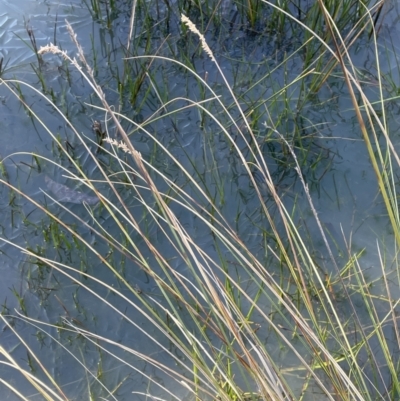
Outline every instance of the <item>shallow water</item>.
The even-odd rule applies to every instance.
[[[340,264],[351,234],[352,250],[369,249],[363,262],[373,278],[381,275],[376,250],[377,233],[390,239],[383,206],[377,195],[376,181],[359,131],[355,127],[351,107],[345,87],[336,87],[334,81],[331,87],[321,90],[314,104],[310,103],[304,114],[313,124],[306,124],[304,135],[313,135],[310,156],[304,160],[304,173],[320,217],[334,234],[331,244]],[[4,10],[0,22],[7,30],[0,38],[0,50],[5,59],[10,58],[10,71],[40,90],[41,84],[29,64],[36,62],[34,55],[12,32],[27,39],[22,16],[28,18],[39,46],[55,41],[73,55],[75,51],[65,30],[65,17],[71,22],[85,50],[91,55],[92,37],[97,56],[97,77],[111,103],[118,105],[119,96],[112,87],[116,75],[108,76],[108,66],[121,66],[122,46],[128,34],[129,8],[122,5],[120,14],[113,17],[112,29],[107,29],[105,12],[100,20],[94,20],[84,5],[77,1],[71,3],[3,2]],[[260,259],[264,258],[263,237],[257,227],[267,226],[253,191],[239,161],[216,124],[203,125],[198,112],[188,109],[170,118],[159,119],[150,129],[188,170],[202,178],[219,203],[224,216],[237,230],[241,237]],[[35,287],[25,277],[43,274],[26,257],[4,242],[0,262],[3,279],[0,283],[0,291],[10,308],[19,307],[9,288],[15,287],[29,304],[29,315],[51,323],[75,313],[90,329],[149,354],[154,353],[168,365],[173,363],[140,333],[91,295],[81,290],[77,283],[58,276],[53,282],[51,273]],[[288,70],[278,69],[254,88],[250,85],[279,65],[283,55],[295,46],[289,37],[278,44],[257,42],[245,29],[232,29],[232,21],[239,22],[227,12],[229,2],[224,1],[222,16],[229,24],[210,32],[206,36],[228,79],[240,94],[242,103],[257,99],[261,102],[270,97],[276,89],[299,74],[303,63],[297,57],[290,61]],[[26,243],[43,248],[59,261],[89,271],[106,282],[120,285],[113,274],[92,255],[83,251],[71,252],[65,241],[58,251],[36,234],[49,224],[43,222],[43,214],[21,196],[10,206],[11,191],[1,187],[2,221],[7,221],[2,234],[20,245]],[[89,107],[92,89],[74,71],[68,72],[58,57],[47,54],[44,75],[49,97],[51,87],[56,105],[73,120],[78,132],[96,140],[91,128],[92,120],[105,118],[98,110]],[[2,129],[8,140],[0,152],[2,157],[15,152],[36,152],[71,169],[69,161],[58,153],[50,136],[39,124],[33,126],[31,118],[12,95],[2,87],[0,110],[7,120]],[[303,192],[293,169],[287,169],[277,141],[263,142],[267,132],[261,123],[255,126],[268,164],[288,210],[296,206],[297,218],[305,237],[319,238],[318,228],[311,215]],[[60,135],[90,178],[98,173],[92,158],[68,125],[42,98],[29,91],[29,100],[54,135]],[[62,349],[53,343],[47,343],[40,353],[55,376],[71,396],[85,397],[89,388],[74,360],[66,358]],[[197,81],[172,64],[162,64],[153,74],[169,98],[191,96],[201,98]],[[40,202],[45,202],[39,188],[43,173],[30,168],[33,163],[30,156],[19,154],[6,161],[10,181]],[[185,181],[176,165],[161,151],[154,151],[154,143],[145,134],[135,133],[133,143],[146,159],[178,183],[184,185]],[[215,243],[207,228],[184,209],[176,208],[177,216],[198,245],[207,250],[214,260],[218,260]],[[143,293],[157,292],[157,287],[135,264],[121,256],[112,256],[129,281],[139,286]],[[60,202],[97,204],[99,199],[71,189],[46,176],[47,186]],[[124,100],[121,108],[130,117],[142,122],[156,111],[159,93],[151,92],[138,110]],[[198,74],[217,90],[221,88],[222,81],[213,63],[206,57],[194,57],[194,64]],[[129,377],[132,371],[109,360],[104,360],[109,388],[117,387],[120,377]],[[116,307],[143,325],[147,324],[126,302],[116,299],[99,285],[93,284],[92,289],[112,299]],[[118,400],[130,399],[133,389],[146,391],[148,384],[139,377],[124,382]],[[141,371],[167,384],[169,379],[139,359],[121,353]],[[153,225],[147,228],[151,238],[157,242],[168,260],[177,256]],[[139,222],[144,210],[128,190],[121,186],[119,190]],[[12,335],[7,332],[0,339],[1,344],[23,359],[25,352]],[[77,229],[104,256],[108,249],[93,232],[78,224]],[[111,216],[99,207],[103,230],[117,238],[120,233]],[[170,31],[174,39],[171,46],[177,54],[184,49],[175,15],[171,19]],[[99,362],[96,346],[87,345],[84,362],[94,371]],[[334,270],[322,247],[315,250],[315,257],[328,273]],[[367,46],[357,53],[356,59],[361,67],[373,56]],[[149,7],[155,21],[168,15],[168,7]],[[160,45],[167,34],[160,28],[149,32],[155,44]],[[69,224],[77,224],[64,211],[52,206],[52,211]],[[270,103],[275,116],[285,116],[285,105]],[[289,114],[285,126],[289,139],[294,125],[293,114]],[[188,267],[180,260],[176,260],[176,270],[185,275]],[[77,205],[75,212],[86,221],[91,221],[85,210]],[[53,177],[54,166],[46,161],[42,168]],[[31,337],[37,330],[21,325],[24,334]],[[82,350],[76,341],[71,347],[77,356]],[[138,245],[146,249],[140,237],[132,230]],[[300,88],[293,88],[293,109]],[[95,154],[105,164],[109,162],[105,154]],[[139,54],[144,52],[143,42],[134,49]],[[270,205],[269,193],[265,188],[265,201]],[[270,342],[271,352],[277,352],[275,343]],[[25,215],[35,224],[25,225]],[[257,290],[249,285],[248,292],[253,294]],[[236,129],[230,128],[229,133],[234,136]],[[243,146],[241,139],[237,138],[238,147]],[[101,396],[105,395],[91,382]],[[31,340],[32,346],[38,348],[38,344]],[[247,57],[252,63],[242,63]],[[320,162],[311,168],[318,157]],[[140,72],[140,65],[132,74]],[[227,92],[223,96],[230,101]],[[397,123],[393,114],[393,126]]]

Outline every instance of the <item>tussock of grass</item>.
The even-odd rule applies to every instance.
[[[347,400],[395,399],[400,393],[397,358],[392,352],[400,343],[397,327],[396,307],[383,257],[382,267],[385,295],[376,299],[357,258],[348,245],[349,259],[343,266],[339,266],[315,207],[293,144],[275,126],[266,124],[269,133],[284,149],[299,180],[320,233],[332,270],[329,275],[317,265],[300,228],[296,225],[295,210],[289,210],[277,188],[250,120],[202,34],[186,15],[181,21],[198,37],[202,48],[214,63],[231,98],[229,107],[207,81],[182,63],[160,56],[133,58],[172,62],[194,75],[203,88],[203,101],[177,98],[161,105],[162,117],[156,113],[142,125],[115,111],[108,102],[70,25],[68,29],[78,52],[78,60],[51,44],[40,49],[37,53],[43,57],[49,52],[60,56],[78,70],[97,96],[107,124],[102,145],[81,135],[50,100],[46,99],[71,128],[96,166],[96,177],[90,177],[23,98],[20,102],[47,131],[74,169],[74,173],[48,158],[35,154],[38,164],[56,164],[68,177],[84,184],[100,198],[101,206],[93,210],[87,204],[85,218],[58,202],[58,208],[97,238],[95,244],[72,225],[67,223],[48,207],[24,194],[4,177],[0,182],[31,202],[62,229],[65,248],[75,247],[97,260],[101,269],[107,269],[109,281],[98,277],[95,270],[76,263],[69,263],[17,244],[3,237],[3,242],[13,245],[28,257],[32,264],[46,267],[49,277],[85,292],[130,330],[152,347],[152,353],[89,329],[57,298],[65,313],[63,320],[46,322],[30,317],[28,309],[24,315],[3,314],[2,321],[27,350],[37,371],[34,375],[17,363],[4,348],[0,349],[3,367],[18,370],[44,399],[68,399],[68,395],[39,357],[33,346],[25,341],[11,321],[22,322],[68,354],[86,376],[88,396],[118,400],[118,392],[133,371],[150,384],[147,392],[137,391],[136,395],[161,399],[182,399],[185,393],[192,399],[247,400],[308,400],[318,388],[318,399]],[[186,161],[176,156],[150,128],[162,118],[177,115],[188,108],[195,108],[224,134],[224,139],[254,191],[258,216],[253,230],[264,240],[262,252],[258,252],[234,223],[241,220],[241,211],[234,217],[226,213],[225,185],[214,186],[207,174],[203,174],[187,154]],[[339,9],[329,10],[322,1],[317,4],[328,29],[324,38],[298,21],[311,36],[308,40],[317,42],[333,61],[322,80],[327,78],[338,64],[348,88],[397,241],[400,232],[393,166],[399,159],[385,127],[385,115],[379,118],[360,86],[347,47],[367,28],[364,24],[343,40],[334,17]],[[135,147],[134,136],[123,127],[127,123],[151,141],[155,148],[179,173],[179,180],[148,161]],[[130,268],[138,268],[154,285],[152,292],[138,288],[122,266],[127,259]],[[97,354],[97,372],[89,368],[78,348],[70,350],[64,339],[74,346],[79,341]],[[123,368],[119,382],[108,385],[102,363],[109,359]],[[370,123],[373,137],[377,138],[376,126],[385,137],[387,149],[372,144],[364,121],[365,117]],[[1,80],[16,97],[25,84],[16,80]],[[186,222],[195,218],[198,230],[211,240],[205,245]],[[358,317],[354,299],[361,300],[367,312],[367,319]],[[111,235],[101,216],[112,222],[119,235]],[[140,368],[142,362],[163,377],[159,379]],[[28,399],[18,389],[2,380],[20,399]],[[314,71],[308,67],[296,80],[305,80]],[[249,19],[255,23],[251,10],[257,11],[257,3],[249,3]],[[367,9],[360,19],[372,24],[371,15]],[[387,338],[387,327],[392,327],[394,348]],[[109,159],[108,165],[98,160],[99,151]],[[288,12],[271,5],[287,18]],[[362,99],[363,115],[355,94]],[[117,135],[111,135],[110,125],[116,128]],[[75,299],[75,308],[85,310]],[[183,223],[179,216],[191,216]],[[53,244],[60,242],[53,233]],[[227,127],[234,127],[235,137]],[[271,204],[265,201],[267,191]]]

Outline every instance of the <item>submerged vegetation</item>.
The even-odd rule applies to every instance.
[[[0,183],[11,222],[1,232],[2,256],[12,261],[11,248],[25,255],[21,270],[24,286],[11,290],[20,307],[14,312],[3,299],[0,382],[12,399],[79,400],[308,400],[397,400],[399,396],[400,336],[397,323],[399,292],[397,253],[400,237],[397,183],[400,161],[395,137],[391,134],[391,111],[397,91],[395,77],[385,70],[395,49],[379,38],[386,7],[384,2],[351,1],[277,2],[250,0],[246,2],[135,2],[129,8],[124,1],[86,1],[95,22],[112,34],[130,14],[130,25],[123,25],[124,42],[119,38],[99,54],[92,38],[92,51],[82,47],[79,35],[67,21],[65,27],[75,47],[74,53],[57,44],[39,45],[32,28],[27,32],[38,62],[33,68],[39,80],[33,85],[1,72],[1,87],[21,103],[24,114],[46,145],[41,149],[2,155]],[[321,192],[339,209],[342,201],[338,186],[356,186],[344,180],[338,183],[336,142],[362,143],[376,179],[377,212],[391,229],[376,235],[378,270],[366,268],[363,255],[376,252],[353,243],[353,232],[325,220]],[[353,132],[335,139],[331,109],[353,121]],[[368,69],[353,61],[361,48],[371,55]],[[60,79],[49,83],[47,76],[50,63],[56,64]],[[34,179],[43,190],[30,192],[22,184]],[[330,175],[335,187],[329,194],[322,182]],[[359,149],[352,162],[362,163]],[[45,179],[53,193],[46,193]],[[12,233],[19,232],[23,242]]]

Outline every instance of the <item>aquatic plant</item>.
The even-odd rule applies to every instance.
[[[64,204],[65,196],[58,197],[58,210],[47,206],[45,201],[29,200],[48,217],[44,246],[34,249],[13,244],[29,257],[31,282],[42,303],[57,304],[64,313],[56,322],[32,318],[23,296],[16,291],[22,314],[5,310],[1,317],[8,330],[14,333],[27,352],[27,368],[2,346],[2,365],[17,370],[44,399],[69,399],[67,382],[55,376],[41,357],[36,343],[29,342],[18,332],[19,324],[32,330],[43,347],[48,341],[76,363],[78,373],[68,381],[84,376],[88,399],[118,399],[134,371],[147,388],[135,389],[136,395],[161,399],[278,400],[300,400],[309,398],[351,400],[396,399],[399,393],[397,349],[400,343],[397,326],[397,303],[390,281],[397,280],[396,270],[389,272],[382,256],[382,295],[374,292],[375,281],[369,279],[360,265],[361,252],[355,252],[347,242],[348,258],[340,263],[329,242],[328,231],[317,214],[304,170],[308,151],[304,137],[288,137],[270,114],[260,127],[263,118],[245,111],[239,97],[229,82],[205,36],[186,15],[180,20],[214,64],[228,95],[222,94],[188,64],[159,55],[127,57],[126,62],[146,60],[150,76],[150,65],[168,61],[180,71],[193,76],[202,88],[202,100],[179,96],[164,102],[159,86],[152,87],[161,107],[142,123],[112,108],[70,25],[68,29],[77,49],[77,60],[53,44],[38,50],[42,58],[50,51],[75,67],[93,90],[100,102],[90,106],[104,115],[105,128],[100,142],[80,134],[54,103],[47,99],[72,131],[96,167],[94,176],[88,175],[78,159],[48,127],[23,97],[21,103],[49,134],[70,167],[35,153],[36,164],[49,169],[51,163],[101,196],[76,195],[86,202],[78,212]],[[341,71],[341,79],[346,83],[397,242],[400,238],[394,164],[400,161],[387,131],[382,84],[379,78],[381,117],[364,91],[348,50],[354,36],[342,37],[334,18],[339,9],[328,10],[322,2],[318,2],[320,14],[314,16],[327,25],[324,38],[280,8],[276,10],[300,25],[332,60],[322,81]],[[172,119],[172,127],[190,109],[197,109],[204,126],[198,131],[206,162],[202,168],[196,162],[196,155],[187,154],[179,136],[165,138],[155,129],[162,120]],[[275,182],[262,145],[279,148],[287,161],[284,169],[293,171],[307,206],[297,201],[292,208]],[[296,219],[296,211],[305,207],[318,229],[311,240]],[[371,25],[360,25],[356,37],[369,28],[378,49],[370,11],[361,7],[360,18]],[[146,157],[135,147],[138,135],[146,137],[151,151]],[[10,79],[1,81],[16,97],[25,83]],[[305,70],[297,79],[305,86],[314,73],[308,55]],[[54,288],[74,287],[73,299],[59,299]],[[3,176],[0,182],[20,196],[30,198]],[[1,382],[23,400],[21,388],[0,378]],[[47,178],[53,192],[65,191],[71,198],[71,191]],[[319,266],[315,257],[318,240],[325,265]],[[147,279],[146,289],[138,285],[138,272]],[[239,208],[231,211],[230,199],[237,195]],[[360,315],[355,304],[360,302],[368,313]],[[290,105],[287,94],[288,82],[280,93]],[[80,301],[82,291],[88,294],[88,305]],[[111,332],[101,331],[108,324],[118,327]],[[101,200],[94,210],[87,199]],[[111,313],[96,314],[104,305]],[[110,377],[118,364],[118,379]],[[94,3],[98,15],[101,3]],[[238,170],[227,175],[227,168]],[[3,243],[14,243],[3,236]],[[216,147],[216,137],[223,145]],[[223,185],[229,176],[230,186]],[[68,223],[71,218],[79,227]],[[380,134],[386,141],[377,141]]]

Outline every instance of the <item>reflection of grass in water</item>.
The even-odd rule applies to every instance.
[[[137,393],[180,399],[185,392],[199,399],[249,400],[253,399],[276,400],[303,399],[319,389],[325,399],[396,399],[399,389],[396,360],[387,336],[387,325],[392,324],[398,344],[395,303],[391,296],[390,275],[383,270],[385,297],[375,298],[358,262],[359,255],[352,255],[344,266],[329,274],[315,262],[310,251],[315,239],[305,237],[295,223],[297,209],[303,205],[294,201],[291,212],[285,208],[255,131],[259,124],[251,124],[251,112],[246,114],[216,60],[215,65],[231,96],[228,107],[203,77],[191,71],[203,89],[204,98],[201,103],[191,99],[162,101],[159,111],[141,125],[111,109],[85,60],[82,50],[76,42],[83,74],[101,100],[103,109],[123,140],[107,137],[102,152],[110,160],[107,164],[96,155],[97,144],[75,133],[97,166],[98,176],[89,178],[62,142],[49,131],[60,150],[73,166],[75,173],[59,165],[69,176],[82,181],[101,198],[101,211],[88,209],[89,221],[60,204],[66,214],[82,227],[88,227],[96,242],[57,216],[51,209],[35,203],[52,221],[43,235],[57,255],[23,247],[35,269],[30,274],[40,301],[59,308],[64,318],[49,323],[32,320],[23,295],[13,290],[26,316],[13,317],[12,323],[22,321],[36,332],[41,343],[51,340],[60,352],[73,358],[76,370],[85,373],[88,394],[93,398],[119,399],[119,391],[128,388],[131,372],[140,373],[149,386],[135,387]],[[150,128],[164,118],[175,117],[195,107],[215,128],[237,167],[237,184],[231,188],[224,183],[232,172],[220,170],[226,159],[218,157],[219,149],[211,138],[205,151],[208,163],[203,171],[193,156],[180,153],[178,158],[163,141],[162,134],[153,135]],[[46,399],[67,399],[64,380],[55,378],[33,345],[20,335],[18,324],[10,327],[28,351],[27,368],[2,347],[0,353]],[[280,134],[286,115],[277,125],[272,113],[267,122],[270,145],[281,148],[275,157],[296,173],[306,195],[308,190],[302,174],[311,148],[305,147],[300,132],[292,138]],[[387,161],[378,150],[371,153],[394,230],[398,232],[397,205]],[[156,168],[135,150],[135,136],[149,137],[153,152],[163,156],[180,175],[168,176],[168,169]],[[232,214],[229,208],[237,189],[254,191],[253,199],[245,201]],[[142,288],[135,283],[134,267],[138,267],[155,287]],[[310,75],[310,69],[296,79],[306,88],[309,76],[325,80],[332,74],[330,68],[327,73]],[[310,198],[311,213],[316,219],[332,265],[336,264]],[[285,81],[285,90],[274,96],[276,106],[281,96],[286,108],[291,106],[287,89],[295,83]],[[326,42],[336,35],[333,29],[325,32],[318,61],[328,49]],[[112,311],[106,316],[95,316],[98,305],[106,305]],[[45,126],[28,102],[20,98],[30,115]],[[104,215],[114,221],[114,233],[104,228]],[[354,307],[355,298],[368,311],[363,318]],[[102,325],[109,320],[120,324],[104,334]],[[330,26],[329,17],[315,14],[316,23]],[[74,289],[72,299],[60,297],[68,284]],[[35,154],[37,164],[45,165],[52,162]],[[65,247],[79,251],[69,261]],[[136,132],[129,138],[123,124],[133,127]],[[342,72],[351,79],[355,76],[342,63]],[[92,256],[100,262],[94,269],[87,262]],[[89,294],[85,300],[91,300],[91,307],[81,300],[83,290]],[[111,371],[118,365],[123,366],[115,379]],[[373,111],[365,98],[365,108],[373,120]],[[332,51],[330,55],[335,65],[341,61]],[[160,56],[151,58],[155,65],[157,60],[172,61]],[[77,61],[63,55],[74,66],[80,68]],[[121,267],[122,258],[129,262],[129,269]],[[187,73],[185,65],[175,61],[176,65]],[[136,341],[124,337],[127,330]],[[14,95],[22,93],[22,82],[19,86]],[[43,270],[44,266],[51,268],[47,277]],[[208,55],[214,58],[212,50],[206,48]],[[2,82],[11,89],[12,81]],[[5,177],[1,183],[11,186]],[[246,178],[247,186],[238,180]],[[47,48],[58,53],[59,48]]]

